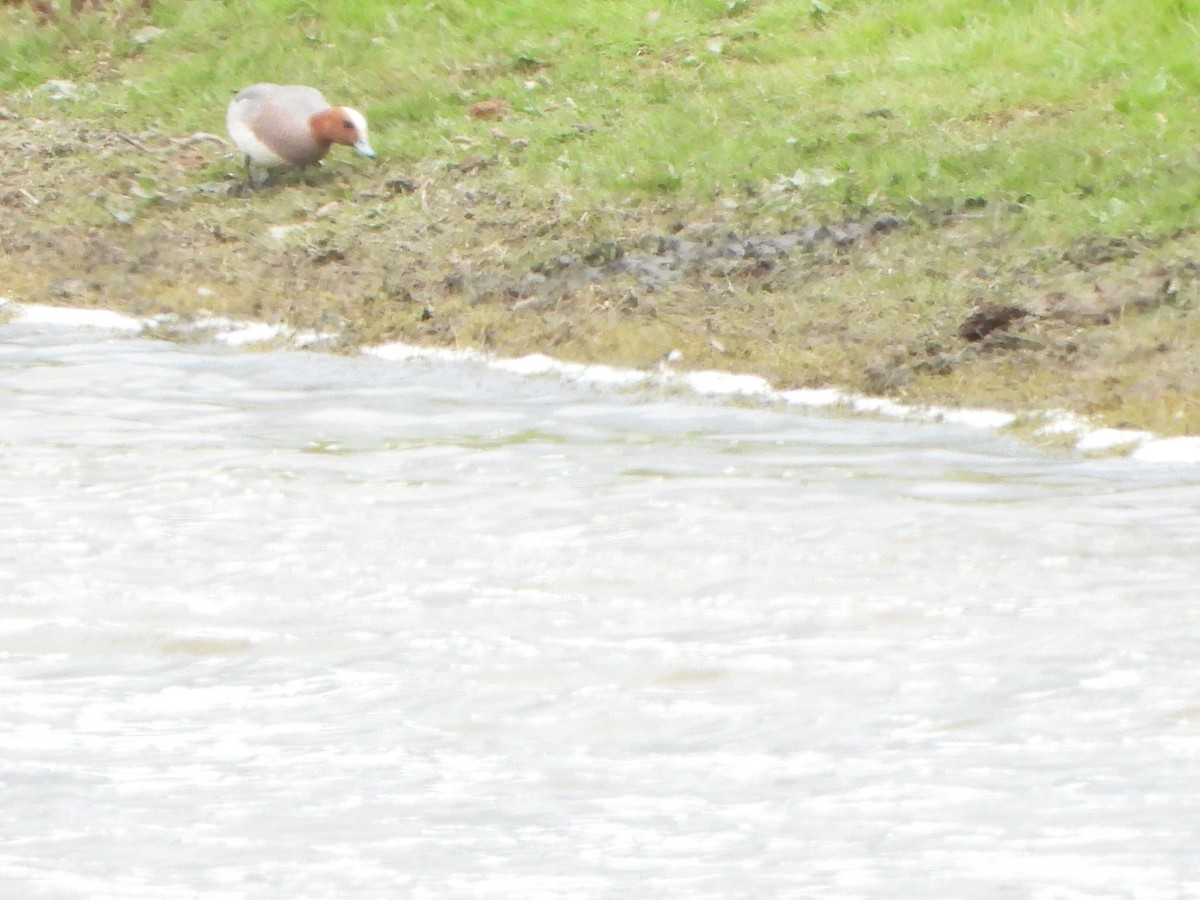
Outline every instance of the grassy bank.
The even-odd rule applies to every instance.
[[[345,345],[394,338],[650,366],[675,349],[685,365],[760,372],[782,385],[838,385],[920,402],[1072,409],[1105,423],[1200,434],[1196,271],[1200,254],[1196,48],[1200,3],[1039,2],[623,0],[570,3],[363,0],[352,4],[159,0],[148,18],[132,4],[47,26],[24,7],[0,6],[0,292],[19,298],[151,311],[213,310],[341,330]],[[229,148],[198,133],[223,133],[224,106],[237,88],[258,80],[311,83],[369,116],[378,164],[335,152],[320,172],[282,178],[245,198],[230,193],[241,163]],[[484,100],[504,100],[499,117],[473,118]]]

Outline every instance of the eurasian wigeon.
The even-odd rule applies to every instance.
[[[368,141],[367,121],[361,113],[349,107],[332,107],[319,90],[307,86],[260,83],[241,90],[229,104],[226,121],[228,131],[235,144],[246,156],[247,175],[252,161],[269,169],[284,166],[305,167],[320,161],[334,143],[350,145],[359,153],[372,159],[376,156]]]

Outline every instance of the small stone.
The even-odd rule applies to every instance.
[[[67,80],[52,79],[42,84],[38,89],[49,94],[51,99],[56,101],[71,100],[76,100],[79,96],[79,89],[75,83]]]
[[[270,237],[280,242],[293,233],[303,230],[306,226],[298,224],[292,224],[290,225],[277,225],[268,227],[267,232]]]
[[[391,194],[405,194],[415,192],[418,186],[416,182],[407,178],[400,177],[386,181],[384,186]]]
[[[166,33],[165,29],[151,25],[147,25],[134,32],[132,36],[134,42],[140,45],[145,45],[150,43]]]
[[[868,366],[865,371],[866,388],[869,392],[877,394],[885,394],[906,386],[911,382],[911,372],[903,366],[890,363],[879,362]]]

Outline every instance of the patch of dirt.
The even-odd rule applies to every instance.
[[[1194,279],[1193,272],[1173,272],[1167,268],[1156,267],[1144,275],[1096,267],[1088,270],[1084,277],[1076,277],[1073,284],[1065,284],[1041,295],[1030,303],[1030,312],[1041,317],[1058,320],[1069,324],[1095,326],[1108,325],[1128,314],[1145,312],[1178,301],[1180,287]]]
[[[110,307],[141,313],[240,315],[341,334],[337,349],[388,339],[481,347],[517,354],[539,350],[577,359],[647,367],[681,354],[682,365],[757,372],[784,386],[844,386],[919,402],[1062,407],[1093,412],[1163,431],[1200,430],[1184,398],[1200,388],[1192,347],[1200,343],[1194,318],[1200,239],[1185,235],[1169,246],[1100,238],[1078,242],[1057,255],[1016,244],[975,200],[962,210],[869,214],[823,225],[799,207],[784,215],[752,204],[693,203],[660,198],[584,210],[550,188],[511,184],[512,169],[503,149],[473,147],[459,159],[369,164],[335,152],[321,170],[282,175],[241,197],[241,162],[219,135],[125,134],[75,122],[7,111],[0,127],[0,293],[21,300]],[[1153,397],[1153,415],[1129,408],[1135,396]]]
[[[547,262],[538,264],[508,290],[524,304],[570,295],[586,286],[626,276],[643,288],[653,291],[697,274],[725,277],[737,275],[765,275],[794,253],[813,249],[824,243],[845,248],[871,236],[884,234],[904,226],[905,220],[897,216],[885,215],[830,226],[814,225],[773,235],[740,235],[733,231],[705,240],[688,240],[672,234],[629,242],[613,241],[589,247],[580,254],[562,254]]]

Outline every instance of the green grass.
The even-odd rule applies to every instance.
[[[362,341],[397,337],[646,365],[681,347],[690,364],[758,371],[780,384],[888,385],[912,402],[1055,406],[1166,432],[1200,433],[1200,330],[1193,312],[1200,275],[1200,1],[868,0],[361,0],[346,2],[155,0],[149,20],[128,0],[115,0],[116,11],[44,25],[25,7],[0,5],[0,110],[0,172],[0,291],[151,309],[207,308],[326,328],[331,321]],[[912,227],[854,246],[800,252],[774,270],[701,271],[655,291],[629,278],[578,287],[552,302],[518,306],[509,288],[547,261],[680,232],[699,241],[732,229],[759,235],[895,212]],[[325,172],[236,200],[224,190],[239,167],[234,154],[210,144],[193,153],[174,140],[200,131],[223,134],[226,103],[244,85],[263,80],[310,84],[367,114],[380,161],[371,165],[335,151]],[[1040,350],[965,353],[956,326],[981,300],[1039,305],[1057,291],[1102,325],[1031,316],[1020,328]],[[473,121],[472,102],[505,98],[512,110],[503,120]],[[58,101],[39,87],[52,78],[76,82],[79,99]],[[281,223],[306,228],[283,243],[262,236]],[[386,189],[389,180],[419,185],[414,193]],[[489,165],[466,172],[454,166],[473,157]],[[1177,286],[1144,302],[1168,276]],[[147,155],[120,135],[153,147]]]
[[[32,25],[29,13],[0,10],[0,89],[10,96],[53,78],[76,79],[95,88],[72,113],[128,129],[221,130],[225,102],[238,87],[257,80],[311,83],[369,113],[379,151],[408,161],[444,155],[471,140],[487,144],[493,124],[468,122],[463,111],[475,99],[504,96],[515,108],[502,133],[528,145],[511,155],[515,175],[589,195],[676,194],[695,199],[756,192],[797,170],[831,172],[836,182],[805,189],[797,204],[828,214],[865,204],[884,209],[974,199],[1028,206],[1030,224],[1057,235],[1096,231],[1157,235],[1195,226],[1200,119],[1196,115],[1199,2],[1132,4],[1118,0],[1060,3],[930,0],[863,2],[660,0],[563,3],[375,0],[338,4],[269,0],[248,4],[158,0],[153,19],[166,33],[143,46],[133,38],[137,28],[111,29],[95,17],[50,30]]]

